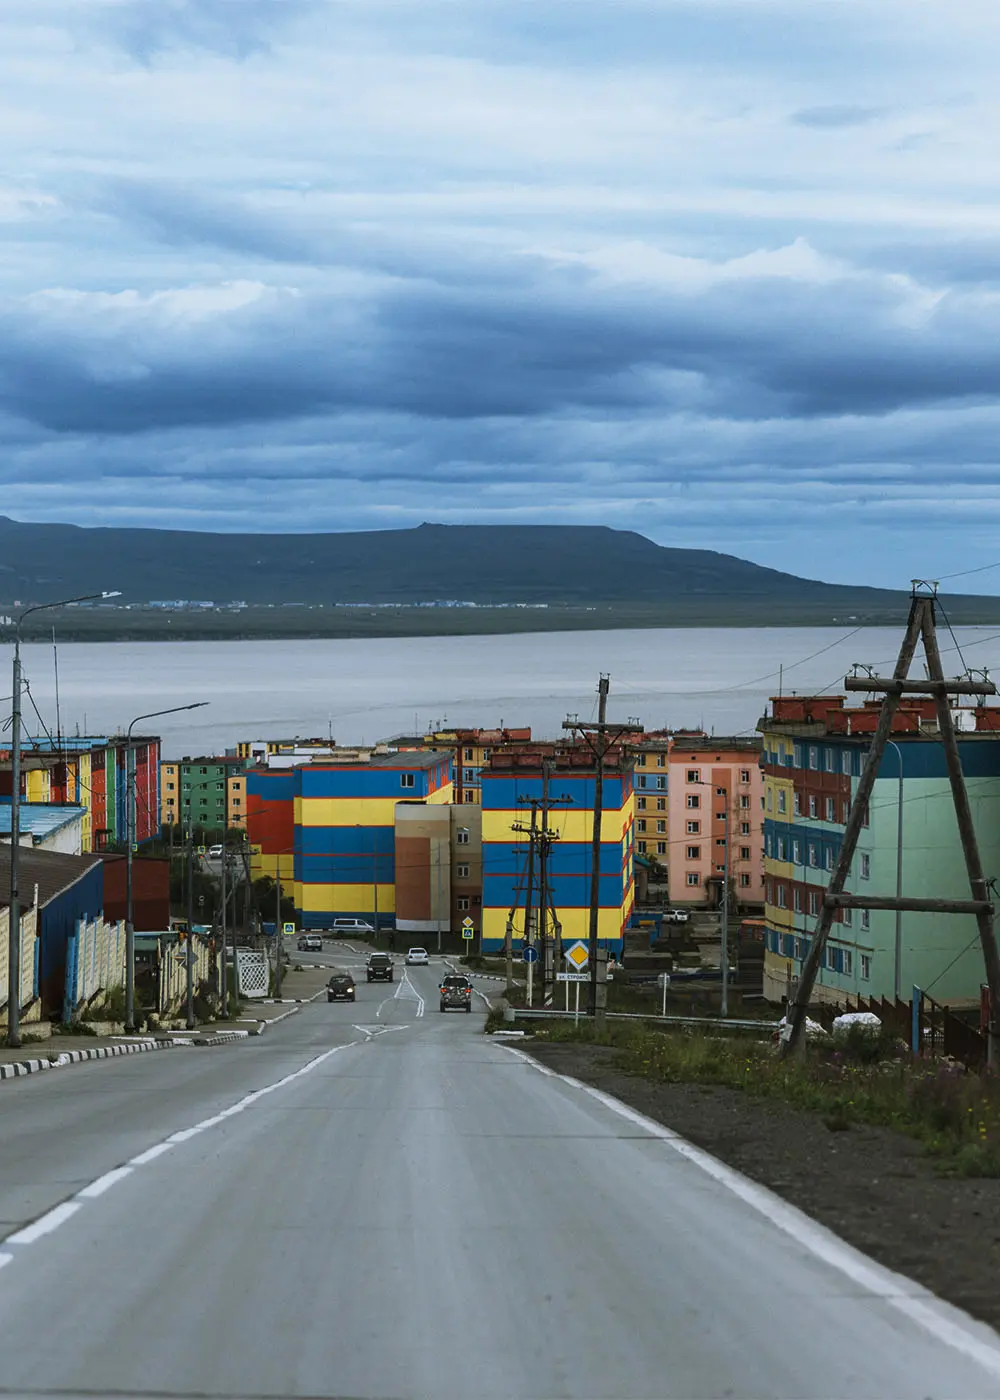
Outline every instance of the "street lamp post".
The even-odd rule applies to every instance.
[[[127,840],[126,867],[126,994],[125,1027],[127,1032],[132,1033],[135,1029],[134,986],[135,960],[134,930],[133,869],[133,849],[136,843],[136,784],[135,757],[131,742],[133,725],[145,720],[202,707],[210,702],[196,702],[191,704],[169,708],[136,716],[128,725],[126,733],[126,833]]]
[[[21,703],[21,627],[26,617],[35,612],[121,596],[119,591],[103,591],[98,593],[33,606],[23,611],[16,620],[13,666],[11,744],[12,799],[11,804],[11,841],[9,907],[8,962],[7,1042],[13,1049],[21,1046],[20,1024],[21,940],[21,915],[19,890],[20,786],[21,766],[20,757]]]
[[[895,751],[898,768],[897,825],[896,892],[897,906],[895,914],[894,981],[894,997],[897,1002],[901,1000],[902,976],[902,911],[898,903],[902,897],[903,851],[903,768],[902,753],[897,743],[889,739],[885,743]]]

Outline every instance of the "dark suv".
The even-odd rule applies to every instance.
[[[440,985],[440,1009],[442,1013],[451,1008],[463,1009],[471,1014],[471,1006],[472,988],[466,976],[456,974],[446,976]]]
[[[392,982],[394,978],[394,968],[392,960],[388,953],[380,952],[374,952],[369,956],[366,969],[366,976],[369,983],[375,980],[382,980]]]
[[[356,1000],[356,986],[353,976],[348,972],[336,972],[330,977],[327,987],[328,1003],[341,998],[352,1002]]]

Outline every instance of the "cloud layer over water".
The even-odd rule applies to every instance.
[[[600,521],[679,545],[718,548],[795,572],[893,585],[991,560],[997,553],[1000,402],[1000,221],[995,54],[1000,13],[987,3],[892,0],[349,0],[156,0],[8,0],[0,49],[0,115],[6,146],[0,185],[0,510],[20,518],[240,529],[354,529],[434,521]]]

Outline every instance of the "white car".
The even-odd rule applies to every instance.
[[[323,952],[323,943],[321,935],[317,932],[307,932],[299,935],[297,946],[299,950]]]
[[[413,947],[408,950],[405,959],[406,965],[426,965],[430,962],[427,950],[421,947]]]
[[[220,843],[209,847],[207,853],[208,858],[215,859],[220,859],[223,855],[223,847]]]
[[[330,930],[331,936],[336,937],[364,936],[375,933],[373,925],[361,919],[348,917],[340,917],[333,920]]]

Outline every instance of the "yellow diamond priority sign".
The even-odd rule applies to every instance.
[[[579,940],[571,946],[565,953],[565,960],[578,971],[582,971],[587,965],[589,961],[589,953],[586,944]]]

